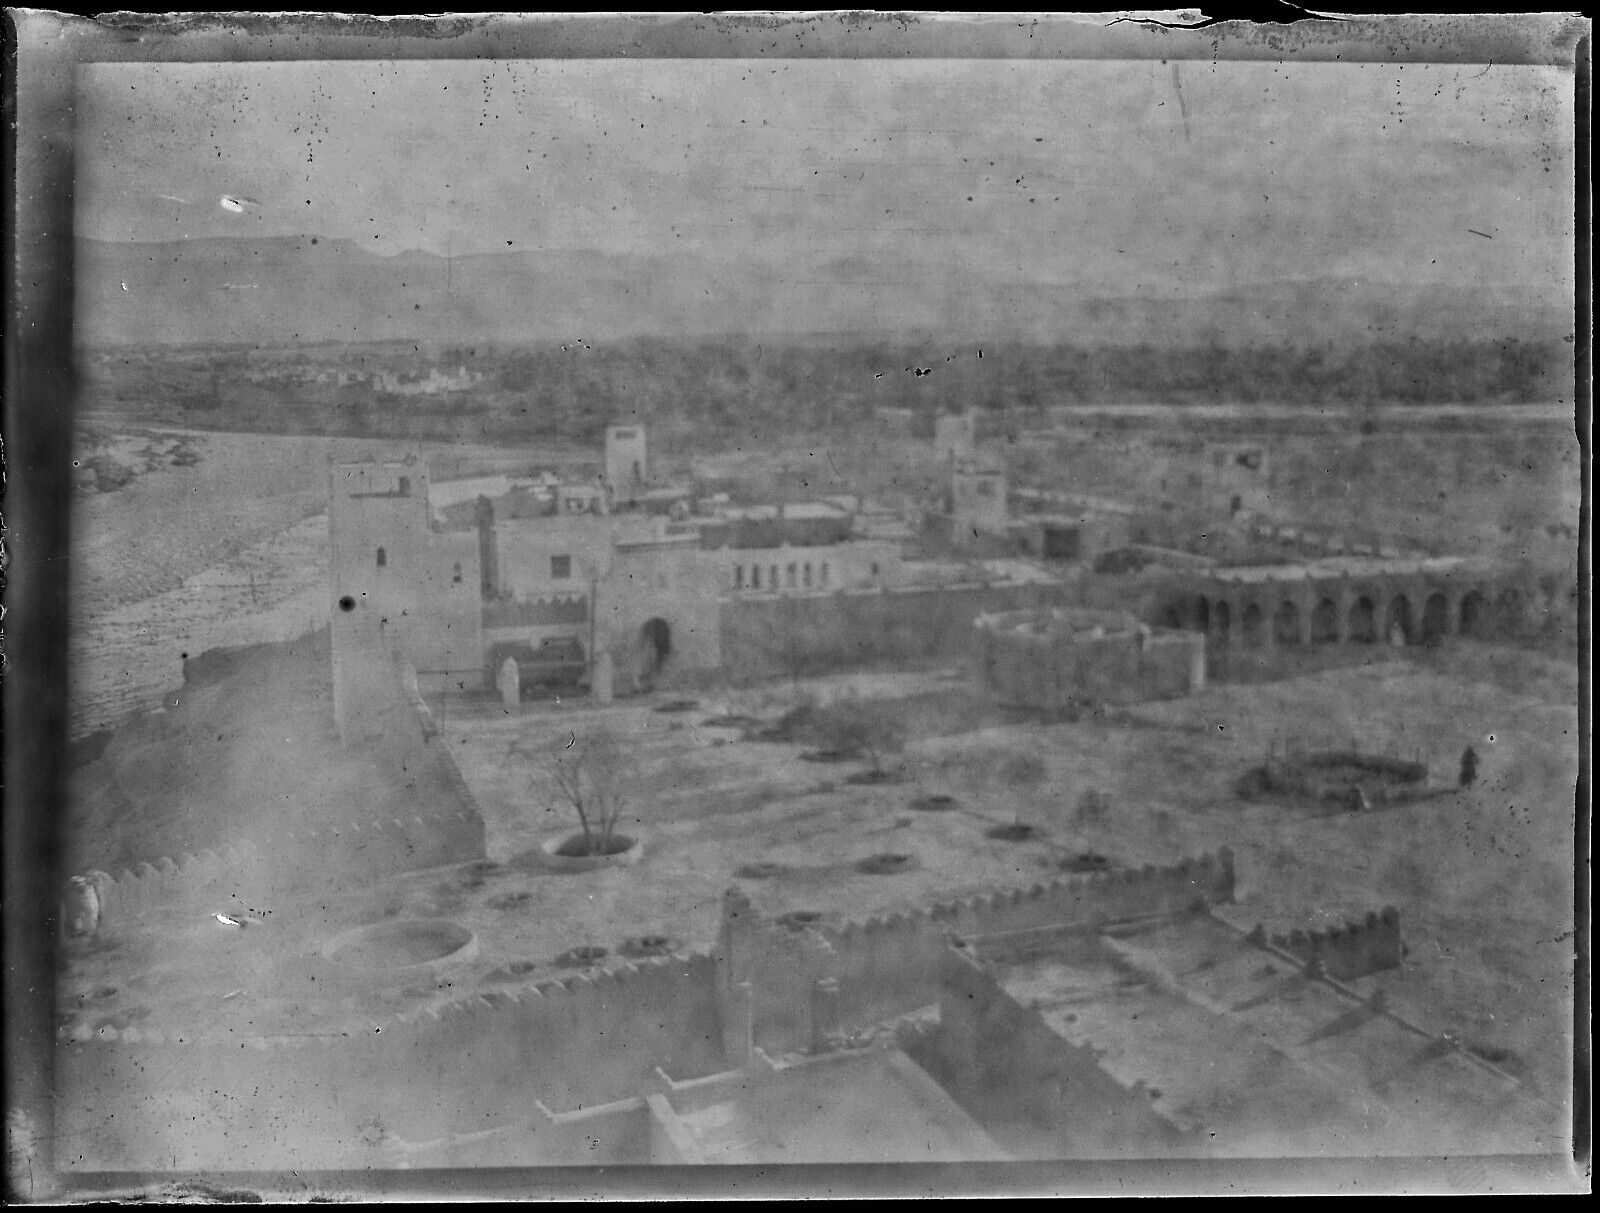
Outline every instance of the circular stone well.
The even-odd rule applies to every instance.
[[[422,969],[474,959],[478,952],[478,937],[464,926],[447,919],[413,919],[381,923],[356,929],[333,940],[323,951],[324,958],[342,966],[369,972]]]
[[[1264,794],[1283,794],[1328,802],[1386,804],[1427,794],[1428,770],[1426,764],[1384,755],[1363,753],[1356,751],[1327,751],[1276,758],[1250,771],[1238,787],[1245,799]]]
[[[577,834],[547,841],[540,848],[544,866],[550,870],[560,872],[583,872],[606,868],[631,866],[638,863],[643,853],[643,845],[637,837],[621,834],[613,834],[610,839],[610,847],[604,854],[589,854],[584,852],[584,835]]]

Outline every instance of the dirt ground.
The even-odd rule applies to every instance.
[[[1554,669],[1521,694],[1443,672],[1403,660],[1260,687],[1215,686],[1192,698],[1069,724],[1018,724],[976,698],[957,672],[844,677],[701,700],[695,711],[656,712],[663,702],[529,704],[513,713],[486,699],[436,704],[441,725],[486,818],[488,862],[349,886],[316,907],[287,907],[251,938],[204,920],[158,923],[72,960],[62,1005],[85,1023],[138,1023],[157,1004],[168,1024],[245,1016],[258,1032],[382,1015],[478,988],[560,974],[559,955],[578,945],[609,947],[648,933],[697,950],[713,946],[722,889],[739,883],[765,914],[804,908],[853,919],[998,887],[1025,886],[1058,873],[1062,859],[1091,850],[1122,864],[1160,863],[1227,845],[1237,854],[1238,903],[1221,911],[1239,927],[1323,929],[1390,904],[1400,908],[1408,962],[1385,983],[1396,1011],[1434,1034],[1448,1029],[1520,1065],[1530,1088],[1561,1104],[1570,1076],[1573,897],[1571,861],[1578,728],[1572,699]],[[1474,789],[1362,815],[1313,815],[1300,805],[1237,801],[1230,785],[1274,741],[1291,735],[1423,751],[1444,780],[1460,747],[1471,741],[1484,760]],[[576,828],[541,776],[544,755],[602,724],[627,736],[635,757],[632,807],[620,827],[644,841],[638,865],[575,875],[548,873],[532,859],[540,844]],[[480,957],[450,973],[447,985],[380,982],[329,1001],[288,991],[273,975],[360,922],[444,915],[477,932]],[[806,762],[801,745],[741,740],[739,731],[704,724],[730,710],[773,717],[800,694],[891,700],[909,733],[902,784],[856,787],[845,780],[862,765]],[[1144,1022],[1137,1040],[1144,1069],[1193,1049],[1194,1007],[1175,1003]],[[1027,787],[1006,785],[1007,759],[1022,753],[1044,758],[1045,777]],[[856,863],[881,851],[914,856],[912,870],[889,876],[863,875]],[[1560,1114],[1536,1126],[1509,1122],[1489,1143],[1519,1149]],[[1279,1089],[1293,1092],[1299,1071],[1270,1050],[1261,1056]],[[1020,816],[1039,830],[1032,841],[1001,842],[987,832]],[[1091,788],[1109,805],[1100,821],[1083,822],[1075,810]],[[957,799],[948,812],[918,811],[912,800],[932,791]],[[1458,662],[1469,673],[1494,657],[1476,649]],[[1248,1117],[1229,1129],[1228,1142],[1250,1141]],[[779,867],[758,880],[738,870],[756,862]],[[1102,1043],[1133,1047],[1102,1024]]]
[[[979,699],[959,671],[839,677],[702,697],[691,712],[660,712],[661,698],[600,708],[586,702],[529,704],[509,713],[490,698],[437,702],[436,715],[486,819],[488,861],[342,887],[314,905],[268,907],[260,929],[227,930],[209,916],[160,916],[68,955],[59,998],[65,1025],[232,1024],[265,1033],[373,1018],[481,988],[562,974],[558,956],[579,944],[611,948],[646,933],[698,950],[713,945],[722,890],[737,882],[766,914],[806,908],[849,919],[1049,878],[1081,851],[1137,867],[1225,846],[1235,851],[1239,901],[1221,912],[1238,927],[1324,929],[1390,904],[1400,909],[1408,958],[1384,986],[1397,1013],[1435,1033],[1448,1030],[1516,1063],[1528,1089],[1558,1108],[1536,1123],[1515,1109],[1478,1144],[1520,1150],[1561,1122],[1571,1078],[1574,798],[1580,741],[1574,663],[1521,649],[1462,642],[1357,668],[1329,670],[1275,683],[1213,685],[1191,698],[1060,724],[1021,719]],[[80,497],[74,699],[83,720],[102,724],[181,678],[181,654],[223,644],[283,638],[322,611],[326,440],[198,434],[199,464],[150,472],[117,491]],[[1311,813],[1303,805],[1237,798],[1234,783],[1272,747],[1289,742],[1421,754],[1436,782],[1451,785],[1465,745],[1480,756],[1478,783],[1431,799],[1360,815]],[[543,759],[576,733],[603,725],[626,735],[635,759],[632,808],[619,827],[644,842],[637,866],[573,875],[552,874],[532,859],[540,845],[576,829],[540,774]],[[312,996],[288,979],[334,935],[360,923],[440,915],[476,932],[481,953],[438,983],[410,978]],[[707,722],[730,711],[772,720],[802,694],[882,699],[907,733],[903,783],[865,787],[846,782],[862,765],[806,762],[801,744],[757,742]],[[1192,1084],[1180,1101],[1181,1059],[1201,1048],[1232,1048],[1182,991],[1163,994],[1136,1035],[1114,1025],[1115,999],[1077,1021],[1157,1086],[1170,1057],[1172,1098],[1242,1151],[1267,1139],[1264,1113]],[[1285,1047],[1255,1043],[1229,1058],[1239,1082],[1301,1097],[1343,1124],[1351,1095]],[[167,799],[172,773],[152,766],[120,792],[138,802]],[[889,877],[862,874],[856,864],[883,851],[912,857],[910,869]],[[1034,839],[1007,843],[988,831],[1019,819],[1037,828]],[[1417,1080],[1438,1108],[1454,1088],[1425,1069]],[[948,812],[919,811],[912,802],[927,792],[955,798]],[[251,778],[270,785],[273,751],[263,747]],[[1017,757],[1041,760],[1039,779],[1014,777]],[[1078,812],[1091,791],[1107,806],[1099,817]],[[762,878],[739,876],[749,864],[776,865]]]

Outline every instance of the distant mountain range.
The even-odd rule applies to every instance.
[[[207,239],[162,243],[77,242],[77,338],[85,345],[367,342],[423,339],[486,342],[609,340],[638,336],[693,338],[851,333],[868,337],[912,334],[1123,345],[1243,345],[1523,337],[1559,341],[1573,329],[1570,302],[1526,292],[1477,292],[1436,284],[1323,279],[1266,281],[1221,291],[1016,281],[1015,269],[933,259],[915,263],[858,256],[806,266],[788,262],[719,262],[697,255],[620,255],[586,251],[519,251],[443,257],[417,251],[382,257],[353,241],[309,236],[260,239]]]

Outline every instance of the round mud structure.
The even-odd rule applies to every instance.
[[[550,870],[564,872],[584,872],[602,868],[631,866],[639,862],[644,850],[640,840],[629,835],[613,834],[605,850],[598,854],[589,852],[584,834],[580,833],[547,842],[541,846],[543,865]]]
[[[597,964],[609,955],[608,948],[597,946],[582,946],[572,949],[556,958],[555,964],[560,967],[569,968],[587,967]]]
[[[1425,764],[1389,756],[1347,751],[1326,751],[1273,759],[1265,766],[1252,770],[1239,789],[1246,794],[1280,794],[1342,804],[1355,808],[1407,800],[1425,793],[1429,771]]]
[[[869,875],[890,875],[902,873],[913,869],[917,865],[914,857],[906,854],[894,853],[881,853],[869,857],[859,862],[856,867],[859,872]]]
[[[904,772],[884,769],[870,769],[865,771],[856,772],[846,776],[843,782],[856,786],[880,786],[897,784],[906,782],[907,778]]]
[[[1012,823],[994,827],[986,831],[986,837],[999,841],[1016,842],[1030,841],[1039,837],[1039,831],[1035,826],[1025,823]]]
[[[1070,873],[1089,873],[1109,871],[1112,866],[1111,862],[1106,856],[1093,852],[1084,852],[1074,856],[1061,859],[1058,863],[1059,868]]]
[[[737,878],[757,880],[775,878],[786,874],[790,869],[783,864],[772,862],[759,862],[740,866],[734,873]]]
[[[623,955],[631,957],[649,957],[670,955],[674,947],[674,941],[667,936],[655,935],[647,935],[627,939],[619,949]]]
[[[820,912],[812,910],[795,910],[779,916],[775,919],[777,924],[791,930],[800,931],[820,924],[823,916]]]
[[[387,922],[357,929],[337,939],[323,952],[326,959],[342,966],[369,972],[419,969],[470,960],[478,954],[478,940],[474,933],[457,923],[442,918]]]
[[[690,699],[677,699],[658,705],[653,709],[656,713],[669,714],[677,714],[697,711],[700,705],[698,701]]]
[[[840,764],[854,761],[860,756],[851,750],[827,749],[817,749],[802,752],[798,757],[802,761],[824,764]]]

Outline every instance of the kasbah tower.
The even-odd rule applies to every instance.
[[[436,532],[431,525],[426,465],[412,456],[400,461],[331,464],[330,473],[331,646],[335,719],[342,739],[355,744],[383,733],[383,715],[396,704],[397,669],[407,664],[415,670],[421,692],[471,689],[483,685],[479,537],[473,532]]]

